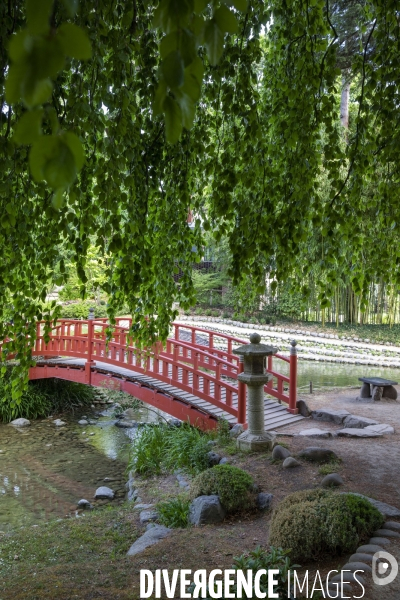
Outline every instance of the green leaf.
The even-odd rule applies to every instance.
[[[61,189],[57,189],[55,193],[53,195],[51,203],[53,207],[55,210],[59,210],[63,207],[65,203],[64,194],[64,190],[62,187]]]
[[[166,81],[160,81],[156,91],[155,96],[153,102],[153,112],[154,116],[163,113],[163,103],[167,93],[167,86],[165,82]]]
[[[163,60],[162,65],[162,73],[165,80],[168,86],[172,89],[178,88],[182,86],[184,81],[184,66],[183,61],[181,55],[179,51],[173,51]]]
[[[33,144],[41,135],[41,126],[43,114],[43,109],[34,109],[23,114],[16,126],[14,134],[14,141],[18,144]]]
[[[81,142],[78,136],[71,132],[65,132],[62,136],[63,141],[67,144],[74,157],[77,171],[80,171],[83,166],[85,159],[85,155],[83,147]]]
[[[44,136],[32,146],[29,157],[29,163],[31,172],[34,179],[38,182],[42,181],[44,177],[43,169],[46,162],[55,153],[57,144],[57,138],[54,136]]]
[[[29,47],[29,38],[31,37],[27,31],[23,30],[11,36],[9,44],[9,56],[13,62],[17,62],[26,56],[27,52],[27,47]]]
[[[208,21],[205,27],[204,34],[204,41],[210,62],[213,66],[217,65],[222,54],[223,50],[223,42],[224,36],[222,30],[218,26],[215,20],[213,19]]]
[[[163,105],[163,109],[165,114],[166,136],[167,141],[172,144],[176,143],[179,139],[182,131],[182,114],[181,109],[178,103],[170,96],[166,96]]]
[[[79,60],[89,60],[92,56],[92,50],[89,38],[86,32],[80,27],[72,23],[65,23],[60,26],[57,34],[64,52],[66,55]]]
[[[225,5],[221,5],[214,14],[214,18],[219,28],[222,32],[226,32],[232,34],[236,33],[238,30],[238,23],[236,17]]]
[[[41,80],[32,81],[29,79],[22,87],[22,99],[25,105],[30,109],[43,103],[47,101],[51,96],[53,88],[53,84],[50,79],[46,78]]]
[[[160,56],[162,60],[166,58],[171,52],[178,49],[178,32],[175,31],[165,36],[161,39],[160,46]]]
[[[18,65],[11,65],[8,72],[6,81],[5,86],[5,92],[6,102],[9,104],[15,104],[20,100],[21,96],[21,83],[24,79],[26,74],[26,70],[25,65]]]
[[[202,12],[207,6],[208,4],[208,0],[194,0],[194,12],[198,14]]]
[[[67,144],[63,140],[60,136],[44,136],[33,145],[29,157],[29,161],[32,174],[36,181],[46,180],[50,187],[55,190],[61,188],[65,189],[75,180],[77,172],[77,167],[74,155]]]
[[[51,0],[26,0],[26,12],[28,31],[35,35],[39,35],[48,33],[50,26],[50,18],[54,2]]]
[[[182,121],[185,128],[189,130],[192,126],[195,114],[195,105],[193,100],[188,94],[178,91],[176,94],[182,113]]]

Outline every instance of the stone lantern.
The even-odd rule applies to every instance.
[[[275,354],[277,350],[276,348],[260,343],[262,337],[257,333],[250,334],[250,343],[233,350],[233,353],[243,357],[244,363],[244,367],[243,372],[238,375],[238,380],[246,384],[248,389],[247,408],[247,415],[248,429],[237,438],[237,444],[240,449],[250,451],[262,451],[273,448],[274,436],[264,430],[264,385],[272,379],[272,376],[266,373],[265,366],[265,357]]]

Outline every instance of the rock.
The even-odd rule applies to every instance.
[[[322,421],[332,422],[336,424],[341,424],[347,416],[351,415],[348,411],[342,410],[336,410],[325,408],[327,409],[323,408],[312,411],[311,415],[313,419],[317,420]]]
[[[137,427],[137,423],[134,421],[130,421],[123,419],[119,420],[115,423],[116,428],[117,427],[122,428],[132,428]]]
[[[398,396],[396,388],[393,386],[385,386],[383,390],[383,395],[382,397],[384,398],[396,400]]]
[[[372,390],[371,394],[372,400],[373,402],[380,401],[382,397],[383,392],[383,388],[381,387],[376,386],[372,386]]]
[[[323,463],[339,459],[336,453],[329,449],[322,448],[316,447],[308,447],[299,453],[299,457],[312,461],[312,462]]]
[[[301,466],[301,463],[294,458],[292,457],[287,457],[283,462],[283,468],[293,468]]]
[[[189,484],[187,480],[180,474],[176,474],[176,478],[180,486],[181,487],[185,487],[185,488],[189,487]]]
[[[243,434],[244,429],[242,424],[236,424],[230,429],[229,433],[230,437],[235,438],[237,438],[242,432]]]
[[[217,441],[213,440],[209,440],[206,445],[212,447],[217,445]]]
[[[139,503],[141,504],[136,504],[133,508],[133,510],[146,510],[151,509],[154,505],[155,504],[151,504]]]
[[[89,424],[87,420],[86,419],[82,419],[78,421],[78,424],[82,425],[85,426],[83,425],[87,425]]]
[[[138,490],[130,488],[128,492],[127,498],[129,502],[134,501],[138,498]]]
[[[65,422],[60,419],[57,419],[53,421],[54,425],[57,427],[65,426],[66,424],[66,422]]]
[[[364,382],[361,387],[360,394],[359,398],[363,399],[367,398],[371,398],[371,388],[370,384]]]
[[[344,484],[344,482],[342,478],[337,473],[333,473],[325,476],[320,484],[324,487],[338,487]]]
[[[331,433],[329,431],[318,429],[320,428],[308,428],[310,429],[303,430],[296,434],[297,436],[310,437],[317,438],[321,438],[325,439],[331,437]]]
[[[370,438],[381,437],[381,434],[376,432],[370,431],[369,432],[368,427],[364,428],[365,429],[351,428],[343,429],[336,432],[339,437],[347,437]]]
[[[386,522],[385,522],[382,528],[385,529],[389,529],[397,531],[400,531],[400,523],[392,521],[388,521]]]
[[[81,508],[88,508],[88,509],[92,508],[92,507],[91,503],[87,500],[85,499],[81,499],[77,504],[78,507]]]
[[[225,512],[220,502],[219,496],[215,495],[210,495],[208,496],[204,495],[196,498],[190,505],[189,518],[189,522],[196,525],[219,523],[223,521],[225,517]]]
[[[382,546],[386,546],[391,544],[390,540],[386,538],[380,537],[373,537],[369,540],[370,544],[376,544]]]
[[[212,451],[211,451],[207,453],[208,462],[210,466],[211,467],[216,465],[219,464],[220,461],[222,457],[217,453]]]
[[[400,509],[377,500],[370,498],[358,493],[352,492],[353,495],[359,496],[366,499],[372,504],[387,518],[400,518]]]
[[[276,445],[273,449],[272,454],[272,459],[275,460],[283,460],[289,457],[291,457],[291,452],[286,448],[280,445]]]
[[[267,510],[271,507],[273,496],[272,494],[262,492],[257,495],[256,504],[258,509],[261,510]]]
[[[305,401],[300,399],[301,400],[297,400],[296,405],[300,415],[301,415],[304,417],[309,417],[311,414],[311,412],[306,402]]]
[[[16,419],[12,420],[10,424],[16,427],[23,427],[30,426],[31,424],[31,423],[28,419],[22,418],[18,418]]]
[[[105,486],[101,486],[96,490],[95,495],[95,499],[108,499],[112,500],[113,499],[115,495],[114,491],[109,488]]]
[[[230,460],[226,457],[222,457],[219,463],[220,464],[229,464],[230,462]]]
[[[169,418],[167,422],[172,427],[179,427],[183,424],[182,423],[179,419],[175,418]]]
[[[374,532],[373,535],[375,537],[388,537],[386,538],[393,537],[400,538],[400,533],[393,531],[389,529],[383,529],[383,528]]]
[[[373,571],[372,570],[371,566],[365,563],[361,562],[356,562],[350,563],[350,562],[346,564],[340,569],[343,571],[349,571],[353,572],[362,570],[366,573],[370,573]]]
[[[371,425],[365,428],[366,431],[376,433],[383,434],[381,435],[388,434],[394,434],[394,428],[391,426],[387,424],[379,424],[375,425]]]
[[[358,552],[354,554],[349,558],[349,563],[352,563],[357,562],[355,563],[362,562],[368,564],[372,564],[372,562],[373,554],[359,553]]]
[[[371,425],[377,425],[378,423],[377,421],[366,417],[357,416],[352,414],[345,418],[344,423],[344,428],[364,428]]]
[[[371,544],[367,544],[359,547],[356,551],[358,553],[367,553],[372,555],[379,551],[383,550],[383,547],[382,547],[378,545]]]
[[[157,520],[159,516],[157,511],[151,510],[142,510],[139,515],[140,521],[143,525],[144,524],[151,522],[157,521]]]
[[[127,555],[132,556],[137,554],[143,551],[147,548],[155,544],[161,540],[165,538],[170,534],[172,530],[164,526],[160,525],[157,525],[147,530],[140,538],[135,541],[128,551]]]

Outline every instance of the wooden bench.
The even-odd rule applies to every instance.
[[[382,397],[395,400],[397,399],[397,390],[393,387],[399,383],[397,382],[378,377],[365,377],[358,380],[364,383],[363,384],[358,399],[372,399],[372,401],[379,401]]]

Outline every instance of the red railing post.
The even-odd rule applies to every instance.
[[[85,378],[86,384],[91,385],[91,365],[93,364],[92,355],[93,336],[94,328],[94,321],[95,317],[93,308],[90,308],[87,323],[88,327],[87,340],[87,360],[85,366]]]
[[[290,372],[289,376],[290,380],[289,387],[289,403],[288,412],[294,414],[298,414],[297,403],[297,362],[298,360],[297,355],[297,351],[296,347],[297,343],[295,340],[291,340],[290,357]]]
[[[246,386],[244,382],[238,381],[238,424],[245,424],[246,420]],[[242,373],[244,369],[243,356],[239,356],[238,370],[238,374]]]

